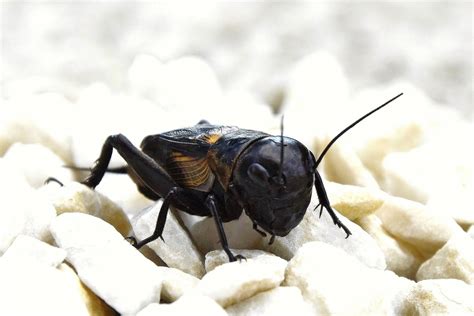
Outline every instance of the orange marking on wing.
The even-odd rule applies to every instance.
[[[198,158],[187,156],[179,152],[173,152],[167,165],[167,169],[173,178],[177,183],[186,187],[197,187],[203,184],[208,180],[210,175],[210,170],[206,158],[196,159]]]
[[[210,144],[214,144],[218,139],[222,137],[222,135],[220,134],[210,134],[205,137],[206,142],[208,142]]]

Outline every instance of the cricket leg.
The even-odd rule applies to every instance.
[[[230,262],[245,259],[242,255],[238,255],[234,256],[230,250],[228,244],[227,240],[223,226],[222,221],[219,215],[216,205],[215,197],[211,194],[209,194],[207,199],[206,200],[206,204],[208,207],[214,219],[218,232],[221,244],[224,250],[228,256]]]
[[[104,144],[100,155],[92,169],[90,174],[82,183],[93,188],[98,185],[107,169],[114,148],[127,163],[128,169],[140,180],[140,184],[151,191],[164,198],[158,217],[154,232],[152,235],[139,242],[132,238],[128,238],[137,249],[148,243],[162,236],[167,215],[170,205],[173,205],[181,210],[194,215],[209,216],[210,214],[203,202],[204,198],[196,190],[182,188],[178,186],[164,169],[155,161],[132,144],[125,136],[118,134],[109,136]]]
[[[343,229],[346,234],[347,234],[346,238],[348,238],[351,233],[349,229],[341,222],[331,207],[330,204],[324,185],[320,176],[317,170],[316,169],[315,175],[315,179],[314,183],[318,197],[320,203],[316,208],[320,205],[321,209],[321,213],[323,207],[326,209],[333,220],[334,224]]]
[[[172,204],[179,203],[180,205],[184,205],[188,207],[195,208],[203,207],[202,202],[198,198],[194,197],[191,190],[178,187],[172,187],[164,199],[162,205],[160,209],[156,224],[155,229],[151,236],[146,238],[141,241],[137,241],[134,237],[128,237],[127,239],[138,249],[150,242],[160,238],[164,241],[162,236],[164,229],[169,208]]]
[[[144,184],[159,196],[166,196],[171,189],[178,186],[164,169],[159,164],[136,147],[122,134],[108,136],[103,146],[99,157],[92,168],[90,174],[82,183],[88,187],[95,188],[101,181],[106,171],[114,148],[121,156],[126,161],[128,165]]]

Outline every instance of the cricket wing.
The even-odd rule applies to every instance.
[[[178,130],[162,134],[148,136],[142,143],[142,150],[148,155],[162,165],[168,173],[180,186],[197,190],[208,192],[211,188],[215,177],[209,166],[207,156],[208,151],[213,142],[218,138],[218,134],[204,133],[196,133],[198,130]]]

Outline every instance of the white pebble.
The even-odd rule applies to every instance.
[[[461,233],[454,236],[428,260],[421,265],[416,275],[417,282],[418,281],[429,279],[458,279],[474,286],[474,240],[464,233]]]
[[[52,240],[49,227],[50,223],[56,216],[56,212],[52,204],[40,194],[29,186],[22,174],[18,173],[10,164],[0,159],[0,192],[2,192],[2,205],[0,209],[0,255],[5,251],[19,234],[27,235],[46,242],[51,242]]]
[[[125,237],[132,235],[132,228],[128,218],[121,208],[108,198],[96,191],[91,189],[86,186],[76,182],[64,183],[64,186],[59,186],[55,183],[51,183],[39,189],[39,192],[49,200],[54,206],[58,215],[69,212],[79,212],[99,217],[112,225]]]
[[[2,302],[0,305],[0,315],[16,315],[20,316],[27,315],[44,315],[59,316],[63,315],[86,316],[90,315],[81,293],[75,282],[70,279],[65,273],[53,267],[42,264],[12,260],[6,260],[0,257],[0,291],[2,298]]]
[[[1,258],[5,260],[15,260],[18,262],[26,262],[48,266],[55,268],[59,266],[64,260],[67,252],[62,249],[55,247],[31,237],[24,235],[19,235]]]
[[[469,225],[474,224],[474,215],[470,208],[474,203],[474,188],[472,163],[474,156],[471,150],[464,146],[455,147],[447,142],[437,141],[421,146],[407,152],[390,154],[385,157],[383,164],[385,175],[385,190],[394,195],[417,201],[425,204],[429,207],[444,212],[453,218],[461,225]],[[459,143],[464,143],[460,139]]]
[[[223,308],[213,300],[206,296],[194,293],[184,295],[178,300],[171,304],[162,304],[152,303],[139,312],[136,316],[154,316],[156,315],[165,316],[199,315],[218,316],[226,316],[227,314]]]
[[[58,269],[65,274],[65,275],[69,280],[71,284],[70,287],[75,288],[79,291],[82,299],[85,304],[90,316],[91,315],[111,316],[116,315],[116,311],[108,305],[86,286],[80,279],[73,268],[67,263],[63,263],[59,265]]]
[[[70,128],[72,130],[71,147],[75,166],[84,167],[91,167],[100,154],[102,147],[108,136],[122,133],[138,148],[143,138],[148,135],[166,131],[171,126],[175,126],[175,121],[160,108],[149,101],[129,95],[119,94],[113,94],[105,84],[96,83],[85,89],[80,96],[76,106],[80,109],[76,115],[75,120]],[[114,167],[122,166],[126,163],[114,149],[109,166]],[[130,114],[139,115],[136,119]]]
[[[303,298],[300,290],[296,287],[289,286],[285,287],[281,286],[258,294],[231,306],[226,309],[227,313],[232,316],[242,315],[255,316],[265,315],[272,316],[277,316],[296,315],[307,316],[314,315],[310,306]]]
[[[195,57],[184,57],[170,61],[166,63],[162,63],[154,57],[147,55],[139,55],[134,61],[129,70],[129,80],[132,88],[137,94],[154,101],[162,108],[179,112],[191,112],[195,114],[210,112],[217,110],[222,97],[222,93],[216,75],[210,66],[202,59]]]
[[[340,213],[352,221],[357,219],[374,213],[384,202],[385,193],[378,189],[369,188],[352,185],[344,185],[328,181],[325,186],[331,203],[331,207],[335,209]]]
[[[402,305],[405,293],[413,286],[414,282],[398,277],[392,272],[369,268],[342,250],[322,242],[310,242],[301,247],[289,263],[287,269],[284,285],[299,287],[305,299],[311,302],[315,315],[382,315],[397,315]]]
[[[309,120],[317,120],[318,125],[322,125],[327,129],[331,124],[340,114],[348,99],[348,82],[342,68],[336,59],[328,53],[323,51],[320,51],[306,56],[297,63],[291,71],[289,79],[283,111],[286,113],[300,113],[301,118],[305,117]]]
[[[191,291],[195,287],[199,281],[199,279],[178,269],[165,267],[156,267],[162,273],[163,277],[161,299],[167,302],[173,302],[177,300],[181,297],[187,292]]]
[[[73,265],[81,280],[95,293],[121,314],[136,313],[151,302],[159,302],[162,280],[163,278],[153,263],[144,257],[126,241],[111,225],[96,217],[79,213],[64,213],[56,218],[51,225],[51,229],[56,242],[61,248],[67,250],[67,261]]]
[[[422,316],[435,315],[474,315],[474,304],[473,300],[474,294],[474,285],[469,285],[459,280],[447,279],[440,279],[438,280],[425,280],[417,283],[408,294],[401,314],[406,315],[418,315]]]
[[[453,235],[462,231],[461,227],[449,216],[443,213],[437,212],[428,208],[422,204],[412,201],[387,195],[386,201],[378,210],[376,214],[381,220],[384,228],[392,235],[399,240],[404,241],[412,245],[421,253],[426,257],[429,257],[446,243]]]
[[[325,175],[327,179],[333,182],[370,188],[377,189],[380,187],[372,174],[364,165],[353,148],[343,141],[342,142],[337,142],[332,146],[323,159]],[[323,144],[322,144],[317,147],[323,149],[330,140],[331,139],[326,139]]]
[[[467,232],[469,236],[470,235],[473,239],[474,237],[474,225],[470,226],[470,227]]]
[[[122,208],[129,218],[132,218],[144,209],[154,204],[154,201],[148,199],[139,192],[136,185],[127,174],[120,174],[106,173],[100,183],[95,189],[98,192],[104,195]]]
[[[224,264],[217,267],[205,275],[196,287],[197,292],[212,298],[224,308],[248,298],[256,294],[276,287],[280,285],[284,278],[284,273],[287,263],[286,261],[275,256],[257,256],[259,257]]]
[[[4,107],[0,108],[0,155],[3,155],[12,144],[17,143],[33,144],[38,143],[50,149],[66,163],[71,163],[72,157],[70,146],[71,131],[71,127],[74,117],[75,107],[61,95],[52,93],[44,93],[42,94],[16,97],[7,101]]]
[[[339,63],[333,56],[328,53],[323,51],[319,51],[308,55],[301,59],[291,70],[289,74],[288,83],[285,92],[285,96],[281,111],[285,116],[285,135],[296,139],[305,144],[308,148],[312,147],[316,137],[324,138],[327,134],[334,135],[341,129],[342,124],[347,124],[345,119],[340,119],[347,112],[348,88],[347,79]]]
[[[384,254],[388,270],[395,272],[398,276],[402,276],[414,280],[417,271],[424,259],[422,255],[411,245],[405,242],[396,239],[384,229],[381,220],[375,215],[371,215],[358,219],[357,222],[365,231],[373,237]]]
[[[28,182],[32,187],[37,188],[43,185],[45,181],[48,177],[53,177],[61,180],[62,181],[73,181],[73,174],[70,169],[64,168],[65,162],[58,156],[48,148],[39,144],[27,144],[15,143],[9,148],[4,157],[5,161],[9,162],[25,176]]]

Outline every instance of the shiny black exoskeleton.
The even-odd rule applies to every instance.
[[[139,242],[131,238],[134,245],[139,248],[151,241],[161,237],[170,205],[190,214],[202,216],[212,216],[217,226],[221,243],[231,262],[241,257],[232,255],[228,245],[222,223],[238,219],[244,210],[252,221],[254,229],[263,235],[271,235],[270,244],[276,236],[285,236],[301,222],[311,199],[313,185],[315,186],[321,209],[326,209],[336,225],[344,230],[348,237],[352,232],[340,221],[332,209],[317,167],[330,146],[343,134],[363,119],[397,98],[401,94],[365,115],[338,134],[327,146],[316,161],[315,157],[303,144],[292,138],[282,136],[272,136],[266,133],[233,127],[212,125],[204,121],[191,128],[179,129],[161,134],[147,136],[142,142],[140,151],[122,134],[109,136],[103,146],[100,156],[91,170],[90,174],[82,183],[92,188],[98,185],[107,169],[114,147],[127,163],[126,171],[137,185],[139,190],[147,197],[155,200],[164,198],[154,233],[149,237]]]

